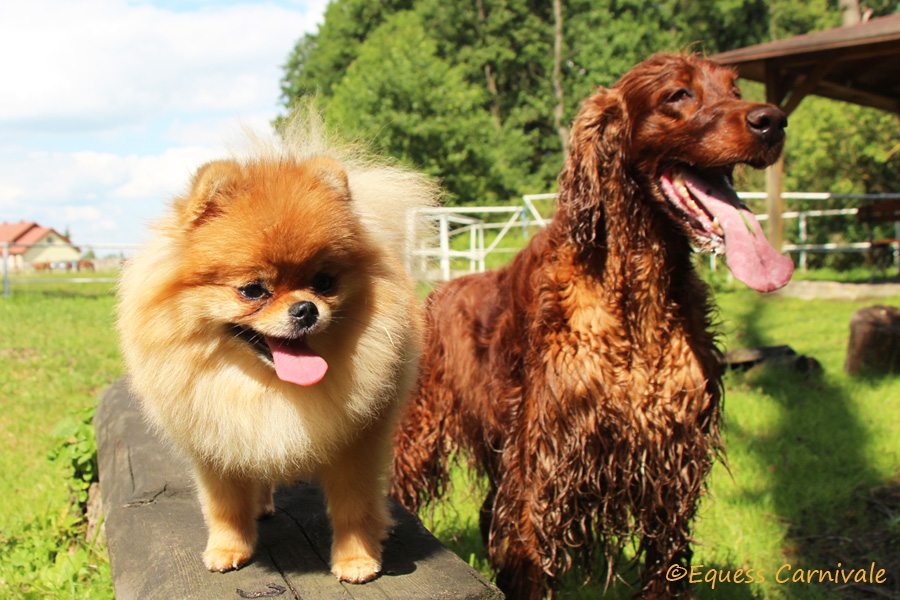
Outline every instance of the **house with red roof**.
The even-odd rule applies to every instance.
[[[20,221],[16,223],[0,222],[0,254],[7,247],[7,265],[10,270],[22,270],[26,268],[41,268],[59,263],[68,263],[79,260],[80,250],[72,245],[69,239],[65,236],[48,227],[43,227],[34,222]]]

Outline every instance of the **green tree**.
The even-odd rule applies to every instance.
[[[316,34],[306,34],[298,41],[284,66],[285,74],[281,84],[283,100],[289,107],[298,99],[317,94],[330,95],[332,87],[342,79],[347,69],[359,53],[360,47],[371,32],[393,13],[411,8],[414,0],[382,0],[378,2],[367,0],[338,0],[330,3],[326,9],[323,23]]]
[[[468,3],[439,0],[332,0],[319,31],[299,40],[286,66],[282,89],[287,107],[297,99],[314,93],[329,117],[347,133],[372,140],[385,151],[442,179],[455,202],[478,203],[506,201],[520,194],[553,190],[563,159],[559,131],[572,121],[580,103],[597,85],[608,86],[637,63],[656,51],[698,50],[709,54],[836,26],[842,21],[838,0],[570,0],[562,4],[561,21],[554,14],[554,4],[546,0],[474,0]],[[849,189],[896,189],[897,125],[888,115],[864,116],[857,108],[810,98],[792,115],[787,148],[786,189],[837,191]],[[877,17],[900,10],[899,0],[861,0],[861,10]],[[762,176],[753,170],[739,171],[737,182],[742,189],[763,189]],[[761,87],[742,82],[748,97],[762,98]],[[556,47],[555,24],[562,22],[562,43]],[[837,138],[832,132],[854,130]],[[560,77],[553,71],[558,57]]]
[[[339,125],[344,135],[366,138],[386,152],[428,173],[441,178],[452,202],[484,203],[496,200],[498,185],[492,171],[494,130],[489,114],[482,109],[484,102],[482,91],[466,82],[461,68],[452,66],[438,55],[436,42],[427,35],[419,15],[411,10],[393,14],[361,44],[358,56],[347,69],[344,77],[332,89],[333,95],[325,100],[326,116]]]

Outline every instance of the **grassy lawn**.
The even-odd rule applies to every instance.
[[[777,577],[790,580],[801,569],[825,569],[893,566],[886,589],[897,595],[900,523],[897,488],[900,456],[900,379],[893,377],[850,378],[842,373],[851,312],[874,302],[808,301],[762,295],[719,281],[717,296],[724,345],[730,348],[785,344],[822,362],[824,373],[807,378],[791,372],[759,370],[728,376],[725,409],[728,468],[716,464],[695,531],[695,558],[700,580],[715,568],[721,574],[754,568],[754,583],[699,583],[694,586],[698,599],[804,599],[866,597],[859,584],[837,591],[834,586],[775,580],[778,569],[790,563]],[[0,429],[5,449],[0,462],[0,596],[7,598],[112,598],[109,570],[104,553],[81,539],[81,524],[72,514],[65,469],[47,456],[60,442],[52,431],[59,420],[95,405],[97,394],[123,372],[112,325],[111,284],[59,284],[14,285],[12,298],[0,300]],[[480,546],[476,516],[481,497],[459,469],[455,496],[423,516],[444,542],[477,568],[489,574]],[[571,575],[559,596],[567,598],[598,598],[603,587]],[[627,598],[631,590],[618,583],[607,597]],[[900,297],[877,301],[900,306]]]
[[[61,443],[53,432],[58,421],[94,405],[98,393],[123,372],[112,324],[112,284],[59,284],[13,285],[11,298],[0,300],[0,436],[4,450],[0,458],[0,495],[3,499],[0,517],[0,596],[6,598],[112,598],[108,564],[103,552],[93,548],[82,540],[82,526],[73,514],[64,467],[48,459],[48,454]]]

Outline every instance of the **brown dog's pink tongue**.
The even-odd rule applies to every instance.
[[[761,226],[755,217],[742,203],[730,186],[724,181],[713,183],[687,170],[684,174],[684,180],[691,193],[718,222],[724,232],[726,263],[736,278],[757,291],[766,292],[777,290],[789,282],[794,268],[793,262],[774,248],[767,240]]]
[[[328,364],[322,357],[317,354],[302,340],[283,340],[266,336],[266,340],[271,350],[277,376],[283,381],[305,386],[313,385],[321,381],[328,369]]]

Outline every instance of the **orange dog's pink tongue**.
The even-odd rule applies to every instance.
[[[266,340],[271,350],[277,376],[283,381],[305,386],[313,385],[322,380],[328,369],[328,364],[322,357],[317,354],[302,340],[283,340],[266,336]]]
[[[791,259],[781,254],[768,242],[759,223],[753,214],[746,208],[728,184],[724,180],[714,183],[685,170],[684,180],[691,193],[718,222],[724,232],[726,263],[736,278],[757,291],[768,292],[776,290],[787,284],[792,275],[794,267]]]

